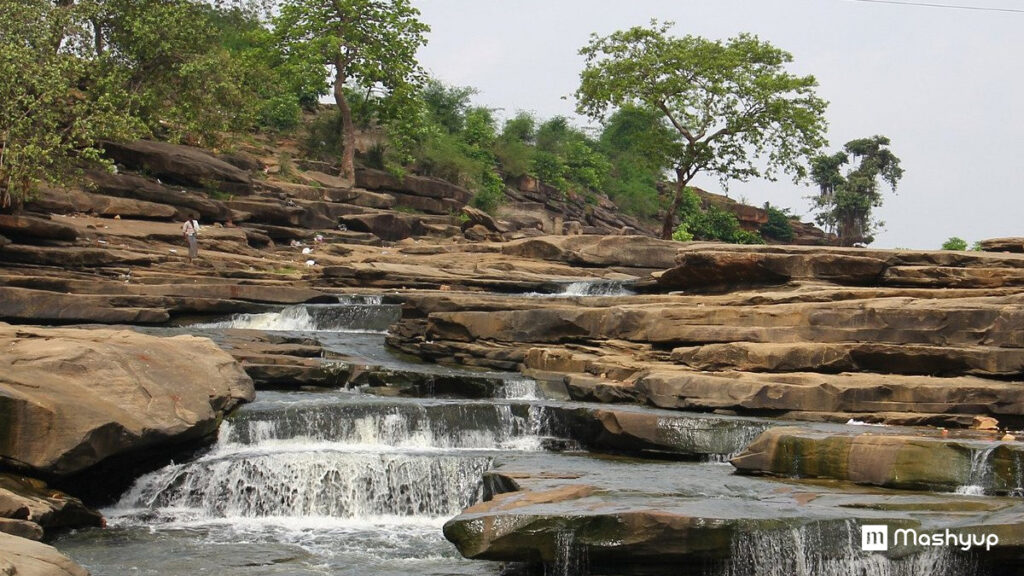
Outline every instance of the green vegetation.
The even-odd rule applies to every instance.
[[[903,174],[899,159],[887,148],[891,141],[887,137],[877,135],[870,138],[852,140],[845,145],[844,150],[829,156],[821,155],[812,159],[812,178],[818,185],[821,193],[814,199],[818,210],[816,221],[830,232],[836,232],[840,245],[870,244],[874,239],[874,232],[883,224],[872,219],[872,209],[881,206],[883,199],[878,183],[879,178],[889,184],[890,188],[894,191]],[[852,160],[855,165],[844,175],[840,170]]]
[[[780,210],[771,206],[766,203],[765,208],[768,217],[768,221],[760,227],[759,231],[761,236],[770,238],[784,242],[788,242],[792,240],[794,236],[794,231],[791,222],[791,217],[786,210]]]
[[[703,240],[721,241],[730,243],[745,244],[765,244],[760,234],[742,229],[735,214],[713,204],[703,205],[697,194],[690,188],[686,188],[683,192],[680,204],[679,224],[673,231],[671,238],[678,241]]]
[[[724,42],[689,36],[678,38],[669,35],[670,23],[660,24],[653,20],[650,27],[636,27],[604,37],[593,36],[589,44],[579,51],[587,59],[576,95],[579,113],[601,120],[609,110],[634,105],[660,111],[664,123],[674,131],[672,145],[664,150],[676,177],[671,202],[663,220],[662,237],[670,238],[688,185],[698,173],[715,174],[724,182],[759,177],[774,178],[777,172],[788,172],[799,178],[807,173],[802,161],[812,155],[824,144],[826,102],[814,95],[816,80],[811,76],[793,76],[783,69],[792,59],[790,54],[746,33]]]
[[[965,251],[968,247],[968,243],[964,239],[954,236],[946,240],[941,246],[941,250],[960,251]]]
[[[342,139],[341,176],[354,179],[355,135],[352,110],[345,89],[349,81],[366,90],[380,86],[387,91],[387,103],[392,115],[407,114],[413,105],[412,86],[421,74],[415,56],[417,49],[426,43],[425,34],[430,28],[416,19],[420,12],[407,0],[283,0],[274,28],[281,39],[285,58],[297,69],[314,69],[319,65],[321,82],[326,84],[327,78],[333,76],[333,95],[340,115]]]
[[[815,95],[816,79],[786,72],[791,55],[749,34],[723,41],[669,35],[671,25],[655,22],[593,39],[579,51],[586,61],[576,96],[577,111],[601,122],[596,128],[579,128],[564,117],[540,118],[524,111],[500,123],[492,109],[474,105],[475,88],[449,85],[425,75],[415,58],[429,31],[410,0],[14,0],[0,3],[0,209],[17,208],[43,180],[65,182],[85,167],[103,165],[102,141],[146,137],[220,148],[227,138],[264,131],[297,141],[307,158],[337,165],[343,177],[354,177],[357,130],[366,135],[358,161],[399,175],[406,170],[455,182],[474,191],[473,205],[492,213],[504,200],[507,182],[530,177],[574,200],[594,201],[603,191],[625,212],[643,218],[661,217],[664,237],[737,242],[789,241],[794,236],[789,214],[767,205],[768,221],[757,232],[742,230],[735,216],[719,205],[702,205],[688,185],[697,174],[715,175],[724,182],[789,173],[798,179],[807,173],[803,161],[823,146],[825,102]],[[894,188],[902,173],[883,136],[850,142],[843,153],[815,157],[811,173],[821,188],[818,220],[837,230],[843,243],[871,242],[870,209],[881,202],[875,181],[879,176]],[[298,178],[293,158],[281,151],[280,178]],[[859,164],[841,174],[851,155]],[[319,103],[326,96],[334,97],[334,107]]]

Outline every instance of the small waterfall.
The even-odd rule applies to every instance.
[[[534,451],[541,450],[540,424],[526,404],[435,402],[388,400],[345,394],[269,394],[267,399],[244,407],[221,428],[216,446],[204,456],[185,464],[172,464],[138,479],[134,486],[108,514],[112,521],[131,524],[154,516],[172,522],[215,522],[227,519],[266,518],[281,522],[309,518],[378,521],[382,518],[441,519],[455,515],[479,499],[483,473],[491,467],[494,453],[500,450]]]
[[[538,386],[535,380],[529,378],[507,379],[499,391],[501,397],[507,399],[530,400],[538,400]]]
[[[970,469],[968,483],[959,487],[955,491],[956,494],[965,495],[972,495],[976,496],[985,495],[986,491],[993,489],[993,477],[991,463],[991,457],[997,445],[993,445],[982,449],[972,449]]]
[[[586,549],[577,542],[572,532],[564,531],[556,533],[556,557],[554,562],[544,566],[544,576],[585,576],[590,574],[589,559]]]
[[[385,333],[389,326],[400,319],[401,311],[400,306],[376,303],[360,303],[353,301],[336,305],[326,304],[289,306],[279,311],[255,314],[237,314],[229,320],[192,325],[196,329],[247,329],[271,331],[314,332],[352,332]]]
[[[755,530],[739,534],[733,539],[730,562],[721,576],[978,576],[980,568],[975,559],[958,553],[951,547],[932,547],[910,554],[891,558],[883,554],[863,551],[860,546],[860,529],[856,521],[850,520],[843,522],[817,522],[787,529],[767,530]]]
[[[147,509],[200,519],[243,517],[302,517],[369,518],[385,516],[415,516],[442,517],[456,514],[477,499],[481,475],[490,465],[490,457],[456,456],[419,456],[415,454],[335,451],[314,445],[301,450],[247,454],[217,455],[181,465],[173,465],[141,478],[119,503],[115,512]]]
[[[583,281],[572,283],[566,286],[559,296],[627,296],[636,294],[625,285],[625,283],[616,281]]]
[[[687,452],[697,454],[705,454],[708,462],[725,463],[741,452],[763,432],[769,427],[766,422],[736,419],[718,419],[710,417],[664,417],[658,419],[658,427],[674,445],[688,448]]]

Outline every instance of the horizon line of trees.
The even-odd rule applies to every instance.
[[[492,211],[504,196],[505,180],[529,175],[565,193],[589,197],[602,190],[625,211],[643,218],[662,217],[662,237],[758,242],[761,236],[744,232],[718,208],[695,202],[689,184],[698,173],[718,177],[723,182],[788,174],[798,181],[810,177],[822,189],[815,201],[819,222],[832,226],[844,243],[870,243],[871,209],[882,203],[876,180],[881,178],[893,187],[903,173],[884,136],[849,143],[844,153],[823,157],[826,102],[815,95],[816,79],[786,72],[791,55],[747,33],[726,41],[671,36],[671,23],[657,23],[592,38],[579,52],[586,58],[576,99],[578,112],[599,122],[600,131],[589,134],[560,116],[543,120],[523,111],[499,125],[493,109],[472,105],[473,88],[447,85],[426,75],[415,58],[429,30],[408,0],[11,0],[0,5],[0,209],[17,207],[44,180],[59,182],[74,177],[81,165],[103,163],[102,141],[147,137],[216,148],[228,132],[301,130],[302,112],[316,109],[322,98],[333,96],[336,113],[316,120],[309,126],[311,151],[335,162],[344,178],[354,177],[356,129],[373,129],[385,135],[362,161],[394,171],[412,170],[449,179],[474,189],[476,206]],[[785,241],[790,214],[776,211],[764,235]],[[849,155],[860,163],[839,173]]]

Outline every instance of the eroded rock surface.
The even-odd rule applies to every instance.
[[[5,464],[48,478],[68,478],[114,458],[150,457],[182,445],[209,439],[215,432],[222,416],[238,404],[253,399],[252,382],[230,356],[206,339],[187,336],[160,338],[125,330],[48,329],[0,325],[0,417],[4,424],[0,438],[0,458]]]

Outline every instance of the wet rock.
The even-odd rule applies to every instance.
[[[88,571],[57,551],[51,546],[23,538],[0,533],[0,574],[7,576],[89,576]]]
[[[796,478],[825,478],[900,489],[950,491],[972,484],[984,475],[991,462],[976,462],[975,456],[1001,449],[1000,461],[1021,463],[1024,447],[1013,443],[997,444],[991,440],[954,439],[934,436],[910,436],[885,432],[843,433],[832,434],[788,427],[768,429],[731,462],[738,471],[749,474],[765,474]],[[1003,473],[998,481],[990,480],[987,488],[1004,494],[1021,487],[1006,485],[1014,481]],[[996,463],[995,469],[1008,467]]]
[[[253,399],[252,383],[232,358],[206,339],[187,336],[160,338],[122,330],[85,330],[18,327],[0,324],[0,345],[5,351],[0,361],[0,461],[48,480],[80,476],[101,464],[107,467],[101,480],[105,489],[116,490],[125,478],[124,471],[143,460],[156,459],[185,444],[211,441],[221,418],[236,405]],[[75,494],[81,494],[89,482],[79,481]]]

